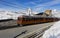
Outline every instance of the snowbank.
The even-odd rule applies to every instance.
[[[60,21],[59,21],[55,23],[54,24],[50,29],[46,30],[42,37],[43,38],[60,38]]]

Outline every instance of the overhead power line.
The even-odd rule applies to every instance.
[[[10,2],[9,2],[2,0],[0,0],[2,2],[3,2],[13,5],[18,5]]]
[[[17,8],[19,7],[15,7],[7,4],[0,3],[0,4],[11,7],[19,9]]]
[[[0,1],[5,2],[11,4],[16,5],[16,4],[9,2],[2,0],[0,0]]]
[[[0,0],[0,2],[4,2],[2,3],[0,3],[1,4],[2,4],[6,6],[12,7],[21,9],[23,8],[21,8],[18,6],[16,6],[18,5],[10,2],[9,2],[2,0]],[[4,3],[5,4],[3,4],[3,3]]]

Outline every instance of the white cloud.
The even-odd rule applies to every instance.
[[[53,0],[53,1],[41,4],[37,5],[36,7],[42,6],[40,7],[44,6],[42,7],[46,6],[50,6],[52,5],[59,4],[60,2],[60,0]]]
[[[36,5],[37,3],[33,1],[31,1],[24,4],[28,5],[31,4]]]
[[[34,2],[30,2],[30,4],[37,4]]]
[[[34,7],[36,10],[36,11],[40,11],[39,10],[49,6],[55,5],[60,3],[60,0],[52,0],[54,1],[43,3],[44,4],[39,4]]]

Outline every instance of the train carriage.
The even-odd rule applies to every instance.
[[[43,23],[50,22],[54,22],[59,20],[59,18],[53,17],[42,17],[36,16],[38,17],[34,16],[21,16],[23,17],[18,17],[17,23],[19,26],[26,25],[34,24]]]

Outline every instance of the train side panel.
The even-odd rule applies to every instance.
[[[20,18],[20,16],[17,21],[17,24],[22,25],[34,24],[41,23],[51,22],[58,21],[58,18],[47,18],[43,17],[45,18],[41,17],[43,18],[39,17],[38,18],[34,17],[24,17]]]

